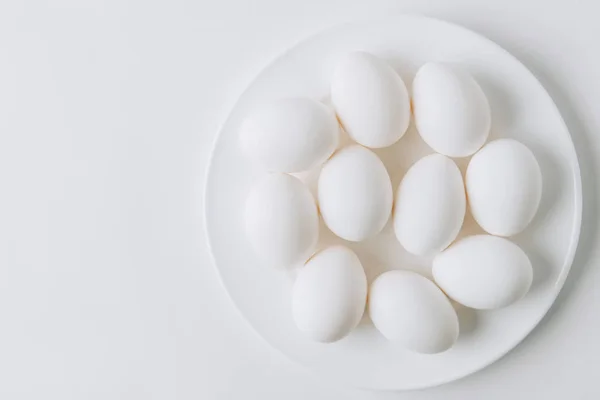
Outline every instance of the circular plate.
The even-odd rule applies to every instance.
[[[220,132],[213,151],[207,179],[205,204],[207,234],[215,262],[224,286],[241,313],[265,340],[293,360],[313,370],[321,376],[354,386],[373,389],[402,390],[434,386],[466,376],[492,363],[518,344],[536,325],[551,306],[566,278],[575,253],[581,222],[581,183],[577,158],[568,130],[551,98],[537,80],[520,62],[494,43],[464,28],[433,19],[410,16],[400,16],[384,20],[343,25],[321,33],[295,46],[263,70],[241,97]],[[419,355],[396,347],[384,339],[365,316],[358,327],[346,338],[334,344],[312,343],[295,329],[290,312],[291,274],[261,266],[246,241],[244,230],[244,204],[249,188],[264,173],[254,168],[241,154],[238,144],[239,124],[252,107],[264,101],[293,96],[306,96],[327,101],[330,79],[337,59],[352,50],[364,50],[384,58],[397,70],[409,87],[416,70],[426,61],[442,61],[460,64],[474,76],[487,94],[491,106],[493,123],[491,138],[512,137],[530,146],[542,168],[544,189],[539,211],[529,228],[512,239],[527,252],[534,268],[534,282],[527,296],[510,307],[496,311],[478,312],[458,306],[461,334],[452,350],[436,355]],[[408,255],[397,242],[389,222],[383,232],[375,238],[361,243],[344,243],[357,252],[370,280],[387,269],[412,269],[429,276],[431,260]],[[376,151],[387,166],[395,189],[406,170],[416,159],[431,152],[413,128],[394,146]],[[344,242],[322,227],[320,246]],[[461,235],[476,233],[479,229],[468,215]],[[313,191],[317,170],[303,176]],[[469,159],[456,159],[463,171]]]

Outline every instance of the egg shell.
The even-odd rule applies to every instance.
[[[334,234],[348,241],[361,241],[374,236],[382,230],[390,216],[393,200],[393,193],[389,175],[383,163],[373,152],[359,145],[353,145],[337,151],[323,167],[318,180],[318,199],[320,211],[325,223]]]
[[[458,338],[459,330],[458,317],[450,302],[441,290],[430,280],[414,272],[396,270],[386,272],[377,277],[370,287],[368,308],[370,317],[377,329],[389,340],[415,352],[431,354],[445,351],[452,347]]]
[[[322,103],[308,98],[289,98],[266,103],[256,108],[242,123],[240,134],[241,146],[246,156],[267,171],[278,172],[301,172],[321,165],[336,149],[339,139],[339,126],[334,112]]]
[[[521,248],[512,242],[504,238],[487,235],[477,235],[462,239],[435,257],[433,261],[433,274],[436,284],[451,298],[457,302],[471,308],[485,310],[501,308],[509,305],[522,298],[528,291],[532,282],[533,272],[530,260]]]
[[[389,146],[396,142],[405,134],[410,122],[410,98],[406,87],[403,81],[393,68],[381,59],[371,54],[363,52],[352,52],[344,57],[338,65],[333,75],[331,87],[331,99],[337,114],[344,128],[351,138],[358,143],[371,148],[380,148]]]
[[[431,255],[439,252],[446,248],[457,236],[462,226],[466,210],[466,197],[461,172],[452,160],[440,154],[432,154],[419,160],[407,171],[398,188],[395,199],[393,220],[395,233],[398,240],[408,252],[418,255]]]
[[[267,265],[279,268],[289,268],[305,262],[314,252],[319,235],[318,228],[319,223],[317,207],[314,198],[306,186],[298,179],[290,175],[278,173],[268,175],[258,182],[248,195],[245,212],[246,220],[246,233],[248,239],[261,261]]]
[[[477,82],[465,71],[456,67],[441,63],[429,62],[419,69],[414,79],[412,89],[412,101],[416,127],[422,138],[433,150],[444,155],[452,157],[464,157],[474,154],[485,142],[489,134],[491,123],[491,113],[488,101],[483,91]]]
[[[473,156],[467,168],[465,180],[471,211],[475,220],[488,233],[500,236],[511,236],[524,230],[533,219],[538,209],[542,194],[542,174],[538,163],[531,150],[521,143],[512,139],[500,139],[489,143]]]
[[[320,342],[331,342],[339,340],[349,334],[352,329],[356,327],[364,313],[367,295],[367,282],[364,270],[356,254],[346,247],[342,246],[334,246],[319,252],[312,257],[303,268],[299,269],[293,288],[292,299],[292,314],[296,325],[308,338]]]

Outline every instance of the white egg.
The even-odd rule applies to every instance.
[[[501,308],[509,305],[522,298],[528,291],[531,285],[533,273],[531,263],[527,256],[519,246],[504,238],[487,235],[477,235],[460,240],[434,258],[433,265],[433,274],[436,284],[451,298],[467,307],[484,310]]]
[[[401,138],[407,130],[410,119],[410,100],[406,86],[398,74],[387,63],[373,55],[363,52],[353,52],[344,57],[337,67],[332,78],[331,91],[331,99],[337,114],[344,128],[353,139],[360,144],[373,148],[380,148],[390,146]]]
[[[386,272],[375,279],[370,288],[369,295],[369,315],[375,326],[387,339],[415,352],[428,354],[442,352],[452,347],[458,338],[459,328],[458,317],[450,302],[439,288],[428,279],[414,272],[394,270]]]
[[[267,265],[279,268],[289,268],[305,262],[313,254],[318,238],[318,213],[316,204],[312,195],[308,189],[300,180],[287,174],[275,173],[267,176],[257,183],[247,198],[245,214],[246,218],[246,231],[247,237],[259,258]]]
[[[397,239],[408,252],[418,255],[429,255],[439,252],[447,247],[457,236],[462,226],[466,209],[466,197],[461,172],[452,160],[440,154],[432,154],[417,161],[408,171],[402,180],[397,190],[393,216],[394,228]]]
[[[269,171],[276,172],[299,172],[311,169],[323,163],[336,149],[339,139],[339,125],[333,111],[323,104],[317,101],[305,98],[290,98],[267,103],[255,109],[244,121],[241,128],[240,137],[242,148],[247,157]]]
[[[475,153],[485,142],[489,134],[491,122],[491,113],[488,101],[483,91],[475,80],[466,72],[446,64],[430,62],[421,67],[414,78],[412,90],[412,100],[416,126],[423,140],[436,152],[452,157],[464,157]]]
[[[352,329],[356,327],[364,313],[367,295],[367,282],[364,270],[357,256],[349,249],[343,246],[335,246],[326,249],[314,255],[299,272],[293,287],[292,302],[292,310],[293,318],[299,330],[313,340],[321,342],[331,342],[339,340],[349,334]]]
[[[371,151],[359,145],[354,145],[342,149],[333,155],[323,167],[318,180],[318,198],[320,211],[325,223],[332,232],[343,239],[351,241],[361,241],[374,236],[382,230],[390,216],[393,200],[393,193],[389,175],[382,161]]]
[[[501,139],[489,143],[473,156],[468,166],[465,179],[466,187],[471,211],[478,224],[488,233],[500,236],[510,236],[521,232],[529,225],[537,211],[542,193],[542,174],[538,163],[532,152],[524,145],[514,139]]]

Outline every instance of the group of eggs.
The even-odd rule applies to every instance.
[[[247,117],[241,127],[241,145],[246,155],[270,173],[251,190],[246,203],[246,233],[249,241],[263,263],[282,268],[298,268],[292,295],[292,316],[299,330],[315,341],[332,342],[345,337],[361,320],[368,300],[368,311],[373,324],[385,338],[418,353],[440,353],[452,347],[459,334],[458,318],[449,298],[467,307],[483,310],[505,307],[523,297],[532,283],[532,265],[523,250],[505,237],[521,232],[532,220],[540,203],[542,180],[540,168],[532,152],[524,145],[512,139],[499,139],[486,144],[491,124],[490,106],[484,92],[472,76],[454,66],[441,63],[428,63],[421,67],[414,78],[411,97],[400,76],[385,61],[365,52],[353,52],[344,57],[335,70],[331,86],[332,109],[320,102],[304,98],[284,99],[262,105]],[[363,266],[357,255],[346,246],[332,246],[315,253],[319,232],[319,213],[328,228],[342,239],[357,243],[380,233],[392,214],[394,232],[401,245],[411,254],[433,256],[432,280],[408,270],[394,270],[378,275],[369,288]],[[436,152],[419,160],[406,172],[394,196],[391,181],[383,162],[369,148],[387,147],[398,141],[408,128],[412,112],[420,137]],[[456,241],[466,213],[467,198],[474,219],[489,234],[475,235]],[[320,167],[316,200],[302,181],[290,174]],[[452,158],[472,156],[464,178]],[[344,129],[355,143],[338,150],[340,129]]]

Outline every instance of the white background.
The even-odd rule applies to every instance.
[[[595,1],[348,1],[241,1],[107,1],[4,1],[0,3],[0,399],[264,399],[445,399],[600,399],[600,277],[597,229],[598,185],[600,181],[600,26]],[[228,300],[209,258],[203,231],[202,198],[204,176],[212,141],[239,94],[265,64],[288,47],[311,34],[340,22],[404,12],[419,13],[459,23],[492,39],[518,57],[535,74],[555,100],[571,132],[580,159],[584,189],[584,224],[576,261],[559,299],[542,323],[520,346],[494,365],[461,381],[420,392],[376,393],[338,387],[289,362],[258,338]]]

